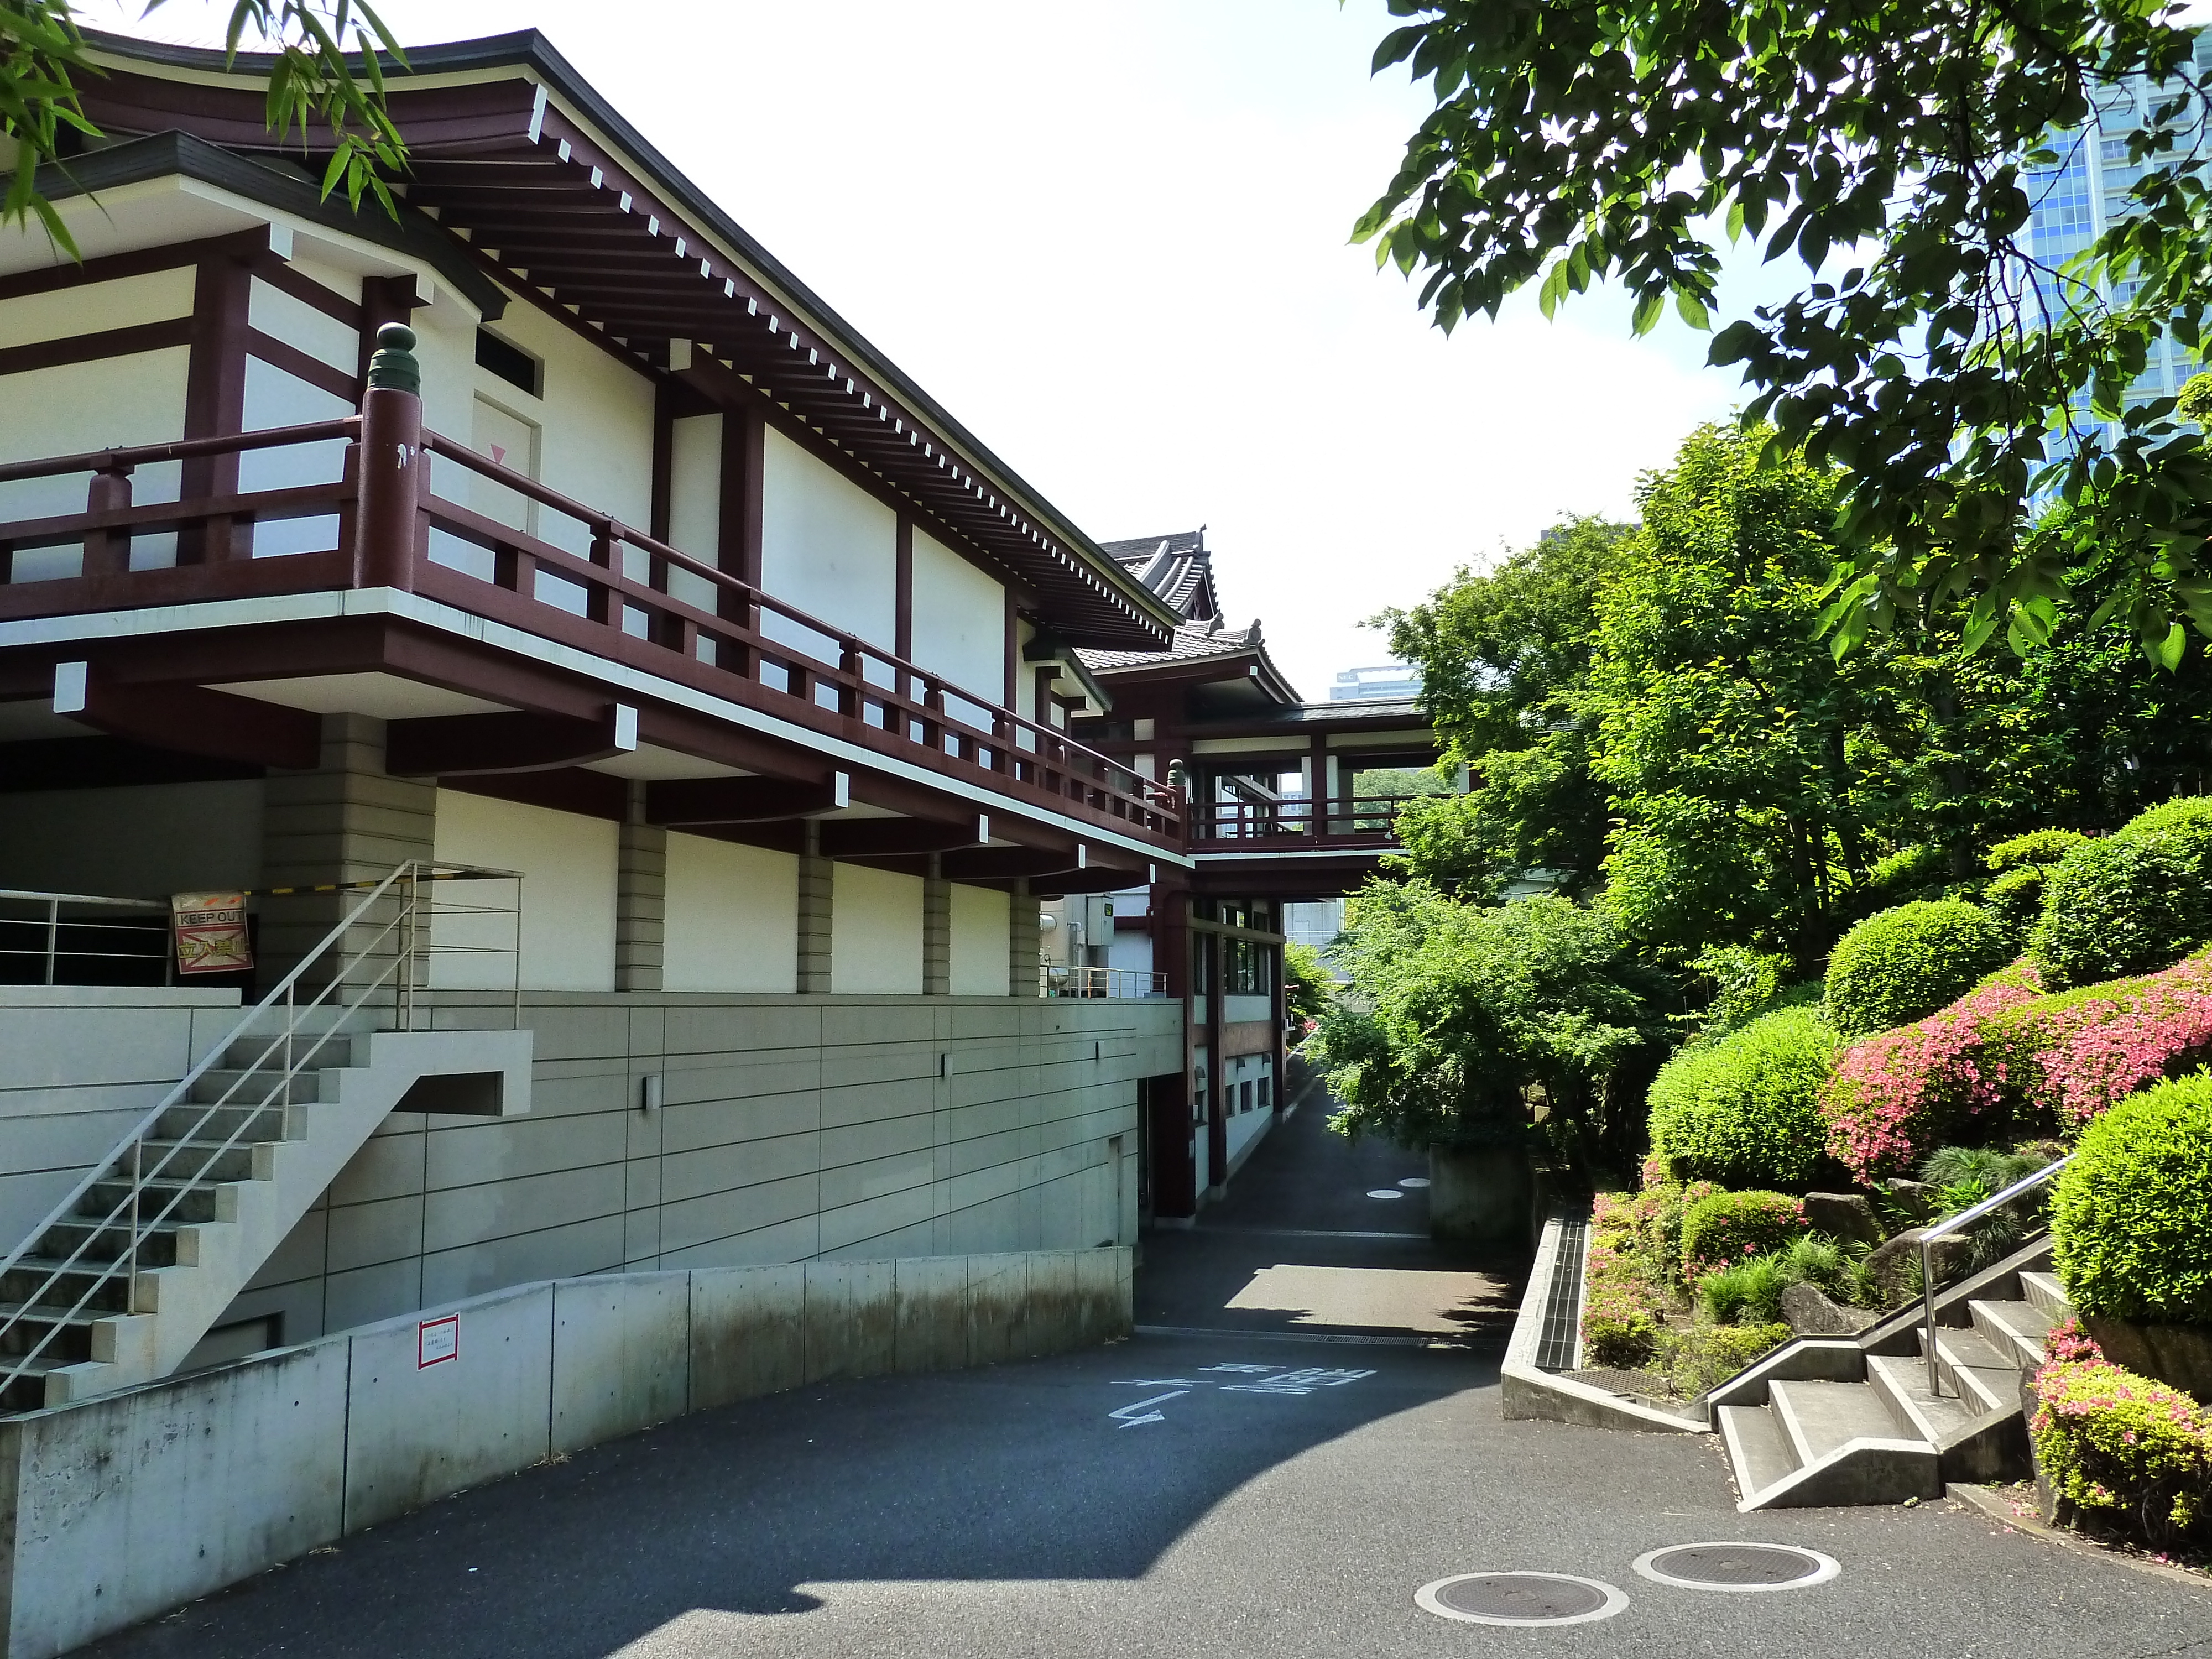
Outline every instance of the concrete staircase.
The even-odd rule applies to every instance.
[[[73,1200],[0,1270],[0,1413],[61,1405],[164,1376],[174,1370],[389,1113],[400,1109],[503,1115],[527,1110],[532,1037],[528,1030],[406,1032],[368,1030],[359,1013],[294,1021],[287,1054],[283,1035],[236,1035],[79,1189]]]
[[[1800,1340],[1716,1390],[1709,1401],[1735,1472],[1741,1511],[1786,1507],[1887,1504],[1940,1496],[1947,1481],[1980,1482],[2022,1478],[2030,1473],[2022,1400],[2024,1377],[2044,1362],[2043,1340],[2050,1327],[2072,1312],[2050,1269],[2047,1237],[1938,1297],[1936,1346],[1939,1390],[1929,1390],[1923,1313],[1917,1304],[1891,1316],[1855,1340]]]

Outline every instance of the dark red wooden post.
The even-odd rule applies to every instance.
[[[413,354],[416,336],[406,325],[393,323],[379,329],[378,349],[372,357],[362,409],[355,560],[356,585],[411,591],[425,459],[422,451],[419,365]]]

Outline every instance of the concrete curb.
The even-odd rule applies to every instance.
[[[1507,1420],[1541,1420],[1639,1432],[1671,1433],[1711,1433],[1710,1424],[1643,1406],[1607,1391],[1538,1368],[1534,1362],[1541,1336],[1544,1312],[1560,1253],[1562,1219],[1556,1215],[1546,1223],[1510,1340],[1501,1374],[1501,1415]]]

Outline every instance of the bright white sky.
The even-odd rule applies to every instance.
[[[381,14],[408,44],[538,27],[648,139],[1032,485],[1100,540],[1206,526],[1231,620],[1261,617],[1275,659],[1307,697],[1323,697],[1337,670],[1386,656],[1363,618],[1422,599],[1462,562],[1486,560],[1569,512],[1629,513],[1633,480],[1740,398],[1734,374],[1702,368],[1705,341],[1673,320],[1637,342],[1617,301],[1582,300],[1546,324],[1531,297],[1446,339],[1417,313],[1409,287],[1346,238],[1428,106],[1401,70],[1370,80],[1370,52],[1391,24],[1376,0],[656,0],[621,11],[583,0],[381,0]],[[94,25],[214,45],[228,0],[172,0],[145,22],[137,0],[88,0]]]

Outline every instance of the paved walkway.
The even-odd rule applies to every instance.
[[[105,1656],[592,1659],[781,1659],[781,1656],[1255,1656],[1257,1659],[1590,1654],[1856,1659],[2140,1659],[2181,1653],[2212,1659],[2212,1595],[2008,1533],[1965,1508],[1838,1510],[1738,1516],[1714,1443],[1500,1421],[1487,1300],[1443,1332],[1424,1322],[1468,1302],[1414,1293],[1406,1275],[1439,1273],[1510,1282],[1511,1264],[1452,1261],[1419,1240],[1343,1238],[1342,1233],[1418,1231],[1419,1200],[1359,1200],[1418,1167],[1387,1147],[1348,1148],[1321,1133],[1314,1106],[1279,1127],[1234,1196],[1188,1235],[1154,1235],[1142,1293],[1148,1322],[1231,1334],[1141,1337],[1102,1351],[969,1373],[819,1387],[689,1419],[431,1507],[99,1647]],[[1444,1575],[1501,1567],[1586,1574],[1624,1589],[1627,1609],[1602,1625],[1509,1631],[1447,1623],[1415,1607],[1414,1589]],[[1634,1576],[1634,1558],[1662,1544],[1740,1539],[1805,1543],[1841,1560],[1841,1577],[1814,1589],[1749,1596],[1670,1589]],[[1330,1270],[1330,1296],[1252,1289],[1284,1268]]]

